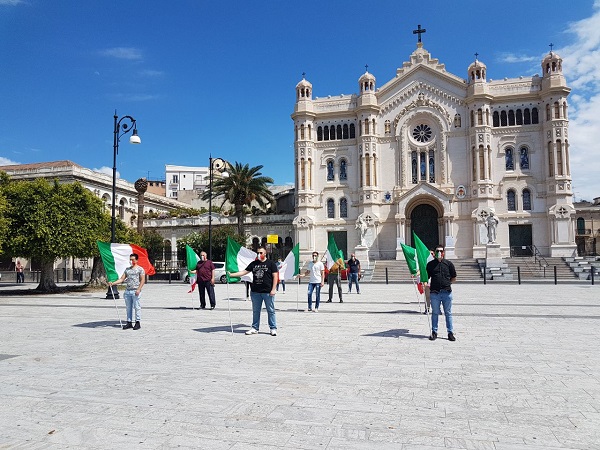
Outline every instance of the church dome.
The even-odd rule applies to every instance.
[[[358,79],[360,91],[362,93],[369,91],[374,91],[375,89],[375,84],[376,80],[375,76],[368,72],[368,70]]]
[[[562,58],[556,53],[551,50],[547,56],[543,59],[541,65],[544,76],[550,75],[554,73],[562,73]]]
[[[471,63],[468,69],[468,77],[471,82],[477,81],[485,81],[487,69],[487,66],[483,62],[479,61],[476,56],[475,61]]]
[[[310,82],[303,78],[296,86],[296,90],[297,89],[304,87],[312,88],[312,84]]]
[[[311,100],[312,90],[312,84],[304,78],[304,74],[303,73],[303,78],[296,86],[297,100]]]

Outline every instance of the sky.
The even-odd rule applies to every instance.
[[[366,63],[382,87],[416,48],[416,36],[411,33],[419,24],[427,30],[422,39],[425,48],[452,73],[464,78],[476,51],[487,66],[488,80],[541,74],[540,61],[554,43],[554,51],[563,57],[563,71],[572,90],[569,100],[571,163],[575,200],[600,197],[600,0],[564,0],[487,2],[468,0],[380,0],[367,2],[351,0],[259,0],[251,1],[161,0],[0,0],[0,165],[69,160],[100,172],[113,173],[113,115],[135,117],[142,145],[129,145],[127,134],[121,138],[117,166],[120,177],[132,182],[139,178],[165,179],[165,165],[208,166],[209,155],[264,168],[261,172],[279,184],[294,183],[292,114],[295,100],[295,87],[304,73],[313,86],[313,97],[355,93]]]

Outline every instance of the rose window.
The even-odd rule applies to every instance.
[[[428,142],[432,136],[432,131],[429,126],[424,124],[420,124],[415,127],[412,132],[412,136],[417,142],[424,143]]]

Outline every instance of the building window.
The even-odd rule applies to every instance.
[[[354,124],[350,124],[350,139],[354,139],[355,137],[355,126]]]
[[[304,124],[301,124],[300,131],[300,137],[303,141],[305,138],[305,128]]]
[[[498,111],[494,111],[493,114],[493,127],[499,127],[500,125],[500,120]]]
[[[538,124],[539,122],[538,113],[538,109],[534,107],[533,109],[532,107],[532,124]]]
[[[342,138],[344,139],[348,139],[349,137],[349,133],[348,124],[344,124],[343,127]]]
[[[328,126],[324,126],[323,133],[325,142],[329,140],[329,128]]]
[[[500,118],[501,126],[507,126],[507,115],[506,111],[501,111]]]
[[[520,150],[520,156],[519,154],[520,160],[520,166],[521,170],[528,170],[530,169],[529,162],[528,148],[525,147],[521,147]]]
[[[347,199],[345,198],[341,198],[340,201],[340,217],[343,218],[347,218],[348,216],[348,210]]]
[[[178,175],[173,175],[172,178],[172,183],[178,183]]]
[[[418,142],[423,143],[427,142],[431,139],[432,135],[432,131],[429,126],[424,124],[420,124],[415,127],[412,132],[413,138]]]
[[[420,180],[422,181],[426,181],[426,173],[427,165],[426,156],[425,152],[420,152]]]
[[[330,140],[336,140],[336,130],[334,125],[333,124],[330,128]]]
[[[507,193],[507,207],[508,211],[516,211],[516,195],[514,190],[509,190]]]
[[[337,135],[337,139],[342,139],[342,127],[341,125],[337,125],[336,130]]]
[[[474,116],[474,112],[472,109],[470,112],[470,126],[473,127],[475,126]]]
[[[333,181],[334,179],[334,165],[333,160],[329,159],[331,160],[327,160],[327,181]]]
[[[344,159],[343,158],[340,162],[340,166],[339,179],[344,181],[347,180],[347,161]]]
[[[322,141],[323,139],[323,129],[320,125],[317,129],[317,139],[318,141]]]
[[[553,146],[552,142],[548,142],[548,152],[547,150],[548,156],[548,175],[550,176],[554,176],[554,163]]]
[[[531,191],[528,189],[524,189],[522,193],[522,200],[523,210],[527,211],[531,211],[532,210],[531,199]]]
[[[335,216],[335,207],[334,200],[330,198],[330,199],[327,200],[327,218],[334,218]]]
[[[435,166],[434,151],[430,149],[429,154],[429,182],[434,184],[435,180]]]
[[[516,124],[519,125],[523,125],[523,118],[522,111],[521,109],[517,109],[516,114]]]
[[[480,107],[477,111],[477,124],[479,125],[483,125],[483,113],[481,108]]]
[[[524,113],[524,125],[528,125],[531,124],[531,117],[529,108],[525,108]]]
[[[586,230],[585,221],[586,220],[582,217],[578,217],[576,222],[577,224],[577,234],[580,235],[584,235]]]
[[[414,151],[411,154],[411,161],[412,179],[412,183],[417,185],[418,181],[418,168],[417,157],[417,153],[418,152]]]
[[[514,169],[514,161],[513,148],[509,147],[508,146],[505,150],[505,167],[506,171],[513,171]]]

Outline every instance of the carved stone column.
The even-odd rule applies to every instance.
[[[144,202],[144,195],[147,190],[148,186],[148,182],[145,178],[141,178],[134,182],[134,186],[138,194],[137,199],[138,206],[137,225],[137,229],[138,233],[141,233],[143,229],[143,224]]]

